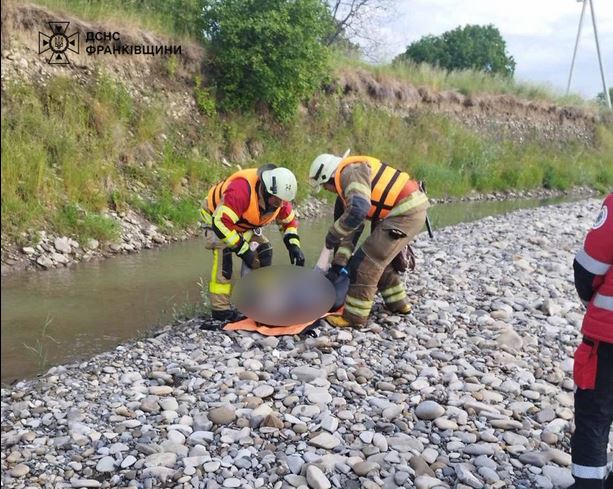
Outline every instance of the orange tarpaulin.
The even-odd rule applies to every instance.
[[[286,326],[271,326],[256,322],[252,319],[248,318],[238,321],[226,324],[223,328],[223,330],[233,330],[254,331],[267,336],[271,336],[294,335],[299,334],[308,327],[312,325],[320,319],[332,314],[336,315],[342,313],[342,310],[332,313],[328,313],[321,317],[315,320],[303,323]]]

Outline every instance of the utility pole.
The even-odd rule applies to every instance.
[[[577,36],[573,54],[566,92],[568,96],[570,89],[576,56],[582,28],[583,19],[587,3],[589,2],[591,14],[597,52],[605,100],[608,108],[611,109],[611,101],[606,81],[604,65],[602,59],[599,42],[597,28],[594,6],[593,5],[593,0],[576,0],[579,2],[583,3],[579,24]]]

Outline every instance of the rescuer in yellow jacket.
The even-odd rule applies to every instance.
[[[295,197],[297,189],[296,178],[290,170],[270,164],[257,169],[249,169],[238,171],[210,189],[201,210],[205,231],[205,246],[213,251],[213,264],[209,288],[209,295],[213,319],[225,321],[238,319],[238,313],[231,308],[232,253],[238,255],[249,269],[270,265],[272,261],[272,246],[260,231],[262,227],[273,222],[277,223],[284,236],[284,242],[288,250],[291,263],[303,267],[306,260],[301,249],[297,230],[298,224],[291,203]]]
[[[329,229],[325,239],[326,249],[335,250],[329,275],[331,279],[342,273],[348,273],[350,282],[342,316],[330,316],[327,322],[338,327],[359,327],[365,325],[371,311],[377,290],[381,293],[386,306],[390,311],[403,314],[410,312],[411,308],[401,277],[391,264],[393,260],[421,230],[426,220],[426,210],[429,205],[426,195],[420,190],[419,183],[411,178],[407,173],[399,171],[375,158],[368,156],[339,157],[331,154],[321,154],[313,161],[309,173],[310,184],[318,190],[322,185],[326,190],[336,193],[343,209],[342,214]],[[354,254],[355,232],[362,227],[365,220],[371,220],[371,233]]]

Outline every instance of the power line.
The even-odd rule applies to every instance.
[[[598,36],[595,11],[593,4],[593,0],[576,0],[579,2],[583,3],[579,23],[578,31],[571,64],[566,93],[569,94],[575,62],[575,61],[582,29],[582,25],[587,2],[588,4],[589,2],[591,14],[595,40],[599,65],[603,87],[604,94],[606,103],[609,109],[611,109],[611,101],[606,81],[604,65],[602,59]]]

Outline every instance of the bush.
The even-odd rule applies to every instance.
[[[197,106],[201,113],[202,113],[208,117],[213,117],[216,113],[216,105],[215,100],[211,94],[211,90],[208,88],[202,86],[202,80],[200,76],[196,76],[194,83],[195,84],[194,91],[194,96]]]
[[[265,103],[280,120],[287,120],[295,114],[299,102],[311,96],[321,84],[327,72],[328,50],[321,42],[332,26],[329,13],[324,3],[317,0],[249,0],[215,0],[205,11],[205,33],[213,53],[212,69],[215,82],[225,109],[252,109],[259,103]]]

